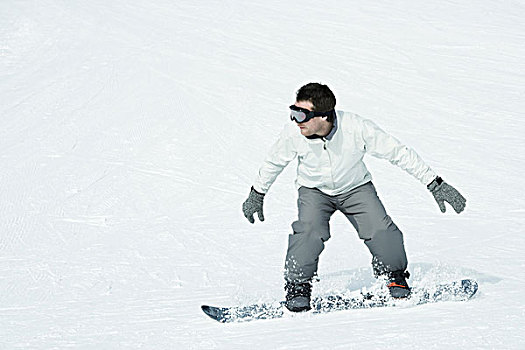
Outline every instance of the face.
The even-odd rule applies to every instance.
[[[311,136],[316,134],[319,135],[324,136],[327,129],[330,130],[331,124],[325,120],[327,118],[318,117],[314,117],[308,121],[301,123],[297,123],[303,136]],[[312,102],[308,101],[295,101],[295,106],[306,109],[312,111],[314,106],[313,106]]]

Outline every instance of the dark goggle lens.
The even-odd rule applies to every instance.
[[[310,111],[306,109],[292,105],[289,107],[291,111],[290,115],[290,119],[299,123],[307,122],[313,118],[320,116],[324,116],[328,117],[332,116],[332,120],[335,119],[336,114],[334,109],[324,112],[320,112]]]
[[[299,123],[301,123],[307,120],[308,119],[306,114],[305,113],[301,111],[291,110],[290,117],[292,121],[294,120]]]
[[[313,118],[315,115],[315,113],[306,109],[298,107],[294,105],[292,105],[289,107],[291,111],[290,117],[293,122],[294,119],[297,123],[301,123],[306,122]]]

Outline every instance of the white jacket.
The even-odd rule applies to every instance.
[[[259,171],[258,175],[253,186],[255,190],[261,193],[266,193],[277,177],[288,164],[297,157],[298,161],[296,184],[297,188],[303,186],[311,188],[316,188],[329,195],[337,195],[351,190],[370,181],[372,177],[363,161],[364,154],[369,154],[378,158],[385,159],[409,173],[426,186],[437,176],[431,168],[422,160],[418,154],[384,131],[371,121],[352,113],[337,111],[337,117],[331,133],[324,138],[309,139],[302,135],[295,122],[286,125],[279,138],[271,149]]]

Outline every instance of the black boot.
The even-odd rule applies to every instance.
[[[286,296],[286,301],[285,305],[288,310],[295,312],[307,311],[311,309],[310,303],[311,291],[312,287],[310,282],[301,283],[297,283],[287,282],[285,286]]]
[[[406,280],[410,275],[409,273],[401,270],[397,271],[393,271],[388,273],[388,283],[387,285],[389,289],[390,293],[393,298],[406,298],[410,295],[411,291]]]

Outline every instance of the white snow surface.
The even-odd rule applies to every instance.
[[[525,206],[523,176],[525,168],[525,4],[521,1],[296,1],[128,1],[3,0],[0,4],[0,349],[371,349],[397,347],[412,349],[525,349],[525,306]],[[417,150],[430,166],[468,199],[466,211],[458,216],[451,208],[443,215],[427,189],[408,175],[384,161],[366,158],[386,209],[404,233],[412,286],[431,285],[465,277],[479,281],[479,295],[467,302],[449,302],[413,307],[345,311],[321,315],[287,315],[284,319],[221,325],[202,314],[200,304],[227,306],[284,298],[282,271],[290,227],[296,216],[295,162],[286,169],[265,197],[266,222],[250,225],[240,211],[261,162],[285,123],[289,123],[288,110],[300,85],[313,81],[329,84],[337,96],[339,109],[360,113]],[[374,286],[368,251],[344,216],[337,214],[331,220],[332,237],[320,259],[319,279],[314,296]]]

